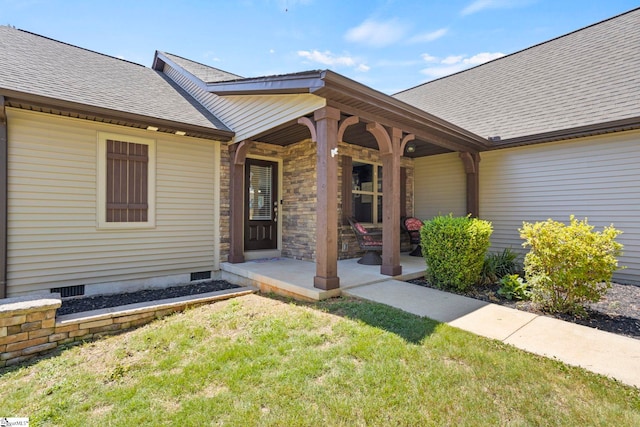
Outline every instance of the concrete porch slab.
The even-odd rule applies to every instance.
[[[340,279],[340,288],[326,291],[314,287],[313,280],[315,273],[315,263],[279,257],[254,260],[238,264],[222,263],[222,279],[244,286],[251,286],[265,292],[272,292],[293,298],[316,301],[339,296],[345,290],[391,279],[392,277],[380,274],[380,266],[369,266],[358,264],[356,259],[338,261],[338,275]],[[402,274],[394,278],[401,280],[406,280],[424,276],[426,265],[423,258],[401,254]]]

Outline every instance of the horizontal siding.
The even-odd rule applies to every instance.
[[[218,96],[202,90],[179,72],[166,64],[164,71],[167,76],[173,80],[219,119],[228,127],[236,133],[236,140],[240,141],[251,138],[263,132],[308,114],[324,106],[326,102],[324,98],[309,94],[236,96]]]
[[[179,274],[216,269],[219,263],[219,242],[215,242],[218,202],[214,196],[219,168],[217,164],[219,143],[191,138],[182,138],[67,118],[9,109],[9,165],[8,294],[14,296],[55,287],[135,280],[144,280]],[[100,230],[96,228],[96,194],[97,134],[98,130],[156,139],[156,227],[152,229]]]
[[[496,252],[508,247],[525,254],[518,231],[524,221],[530,222],[543,221],[549,218],[564,222],[573,214],[579,219],[586,218],[598,230],[612,224],[624,233],[617,240],[625,246],[619,264],[626,267],[615,274],[614,279],[623,283],[640,284],[640,170],[637,166],[640,161],[640,131],[630,131],[616,134],[486,152],[481,154],[480,171],[480,217],[493,223],[492,250]],[[416,215],[426,220],[438,214],[452,212],[456,215],[464,215],[466,185],[462,164],[455,153],[416,159],[415,205]]]
[[[457,216],[466,215],[466,179],[463,164],[457,153],[449,153],[440,155],[419,158],[415,160],[414,207],[415,216],[422,219],[427,220],[439,215],[446,215],[451,213]]]
[[[622,282],[640,283],[640,176],[640,168],[636,167],[640,159],[640,132],[626,132],[618,134],[488,152],[483,154],[480,166],[480,215],[493,223],[492,247],[497,250],[508,247],[521,251],[522,240],[518,231],[524,221],[530,222],[543,221],[549,218],[564,222],[573,214],[579,219],[587,217],[590,224],[596,226],[596,230],[611,224],[624,232],[618,239],[624,246],[624,254],[618,261],[627,268],[616,273],[615,279]]]

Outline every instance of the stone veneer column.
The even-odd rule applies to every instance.
[[[338,196],[338,174],[337,165],[339,157],[337,153],[338,139],[338,122],[340,118],[340,111],[330,107],[325,107],[314,112],[317,146],[317,160],[316,164],[317,174],[316,243],[316,275],[314,279],[314,287],[326,290],[339,288],[339,278],[337,274],[338,234],[337,200]]]

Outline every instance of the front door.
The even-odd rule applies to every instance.
[[[277,227],[278,215],[278,164],[274,162],[247,158],[245,164],[245,222],[244,247],[246,251],[269,249],[277,249],[278,239]]]

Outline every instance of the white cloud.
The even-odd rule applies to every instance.
[[[464,55],[460,55],[456,56],[452,55],[441,60],[441,63],[444,64],[449,65],[456,64],[462,61],[464,57]]]
[[[404,26],[396,19],[383,22],[376,21],[368,19],[356,27],[349,29],[345,35],[345,39],[351,42],[360,43],[375,47],[382,47],[390,45],[398,41],[404,37],[405,33]]]
[[[464,8],[460,13],[463,15],[468,15],[479,12],[483,10],[490,9],[501,9],[521,7],[525,6],[533,2],[533,0],[475,0]]]
[[[414,36],[410,38],[409,43],[419,43],[430,42],[440,38],[447,34],[449,28],[442,28],[431,32],[419,34]]]
[[[466,67],[460,63],[456,65],[442,66],[435,66],[426,68],[420,71],[421,73],[429,77],[433,78],[437,78],[442,77],[462,71]]]
[[[297,51],[298,56],[305,58],[309,61],[322,64],[330,67],[335,66],[344,66],[354,68],[359,71],[369,71],[370,67],[351,56],[339,56],[334,54],[329,51],[321,52],[317,50],[311,51]]]
[[[492,53],[488,52],[484,52],[475,55],[469,58],[464,59],[463,62],[470,65],[479,65],[493,60],[501,57],[505,55],[505,54],[498,52]]]
[[[421,55],[422,59],[426,62],[437,62],[438,60],[438,58],[428,54],[426,53]]]
[[[482,64],[501,57],[505,54],[498,52],[493,53],[487,52],[482,52],[467,58],[465,55],[451,55],[443,59],[440,59],[427,54],[421,55],[426,62],[437,63],[437,65],[431,66],[421,70],[421,73],[433,78],[437,78],[456,73],[470,67]]]

